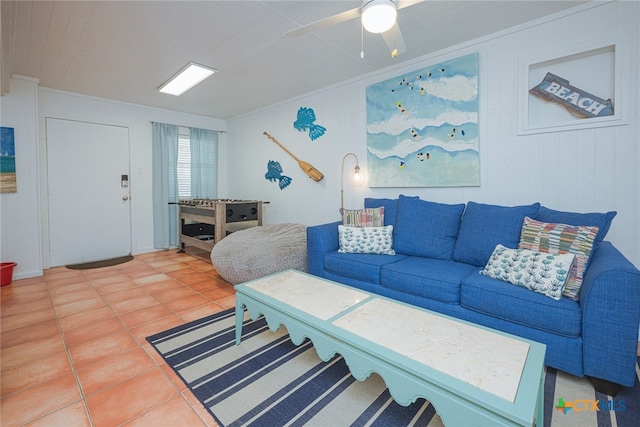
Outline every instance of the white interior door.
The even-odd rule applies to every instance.
[[[129,178],[129,130],[125,127],[60,119],[46,118],[50,262],[52,267],[62,265],[99,260],[131,254],[131,231]],[[122,179],[126,174],[127,180]]]

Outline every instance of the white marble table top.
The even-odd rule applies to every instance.
[[[369,294],[334,283],[323,280],[316,277],[303,274],[294,270],[289,270],[278,274],[262,278],[252,282],[244,283],[246,287],[250,288],[322,320],[327,320],[368,298]]]
[[[529,349],[529,343],[447,318],[434,313],[380,298],[374,298],[334,321],[333,324],[377,344],[509,401],[514,402]]]

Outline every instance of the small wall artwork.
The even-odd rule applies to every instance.
[[[479,68],[478,53],[469,55],[417,70],[367,87],[366,93],[367,111],[367,136],[369,187],[429,187],[480,186],[480,176],[478,130],[478,80]]]
[[[278,182],[279,188],[282,190],[292,183],[292,178],[282,175],[283,170],[279,162],[271,160],[269,160],[267,166],[268,170],[264,178],[272,182]]]
[[[17,191],[16,169],[15,154],[14,128],[4,127],[0,127],[0,193],[16,193]]]
[[[326,131],[326,128],[314,123],[316,119],[315,113],[313,109],[305,107],[300,107],[297,114],[297,118],[293,124],[294,128],[301,132],[308,132],[310,139],[313,141],[324,135]]]

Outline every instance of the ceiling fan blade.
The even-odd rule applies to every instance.
[[[361,8],[359,7],[313,22],[297,28],[286,33],[285,36],[300,36],[329,26],[348,21],[352,19],[359,18],[361,15]]]
[[[398,25],[397,20],[393,27],[387,31],[381,34],[381,35],[388,47],[393,56],[400,54],[406,52],[407,49],[405,41]],[[397,51],[395,55],[392,52],[397,49]]]

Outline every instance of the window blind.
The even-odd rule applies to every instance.
[[[178,190],[179,199],[187,199],[191,198],[191,161],[190,138],[189,128],[185,127],[179,127],[178,151],[177,166]]]

